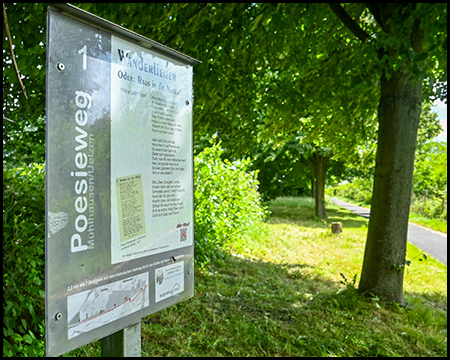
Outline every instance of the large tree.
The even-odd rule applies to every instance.
[[[416,143],[423,96],[423,81],[433,79],[431,70],[438,68],[444,80],[446,75],[446,60],[443,55],[446,49],[447,4],[372,3],[368,6],[379,27],[374,31],[375,40],[338,4],[329,5],[333,11],[352,33],[364,43],[373,43],[379,53],[381,93],[378,109],[378,142],[370,220],[359,289],[363,293],[372,293],[394,302],[403,303],[403,270],[405,262],[408,224]]]

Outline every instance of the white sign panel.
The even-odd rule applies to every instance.
[[[167,57],[151,53],[146,49],[113,36],[111,43],[111,88],[117,90],[112,94],[111,109],[111,143],[112,215],[112,263],[135,259],[168,251],[193,244],[192,201],[192,98],[192,67],[176,63]],[[180,236],[180,223],[186,232],[184,237]]]
[[[193,146],[192,141],[193,83],[192,59],[108,22],[68,5],[48,8],[47,67],[46,192],[46,354],[56,356],[118,331],[148,315],[193,296],[194,290]]]

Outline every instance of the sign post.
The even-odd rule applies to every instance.
[[[51,5],[48,10],[47,53],[46,204],[46,355],[57,356],[101,338],[122,336],[123,355],[132,348],[140,353],[140,324],[141,318],[194,296],[194,243],[192,111],[193,107],[193,65],[199,61],[70,5]],[[111,349],[106,338],[103,342],[105,355]],[[138,331],[139,345],[129,345]]]
[[[141,322],[130,326],[123,329],[118,332],[101,339],[101,357],[141,357]]]

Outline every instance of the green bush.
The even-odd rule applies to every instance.
[[[248,171],[250,161],[239,161],[233,162],[221,160],[222,150],[219,143],[203,150],[194,160],[195,212],[195,257],[198,264],[205,265],[213,259],[219,260],[223,257],[222,251],[226,245],[241,246],[247,233],[252,230],[259,227],[265,214],[258,191],[257,173]]]
[[[434,142],[432,141],[427,143],[422,147],[418,148],[415,161],[415,166],[413,184],[413,192],[416,197],[426,200],[429,198],[444,199],[447,192],[447,142]]]
[[[342,184],[332,188],[327,189],[327,193],[332,196],[338,196],[342,197],[369,205],[371,204],[372,194],[373,180],[356,178],[352,183],[348,183]]]
[[[45,173],[43,165],[33,164],[28,167],[9,169],[3,168],[3,309],[3,356],[44,356],[44,331],[45,293],[44,288],[45,270]]]
[[[423,197],[413,195],[411,203],[411,211],[423,216],[427,218],[439,218],[447,220],[447,214],[446,197],[442,198],[438,198],[433,196],[427,197]]]

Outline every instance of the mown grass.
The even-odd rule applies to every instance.
[[[409,221],[437,231],[442,232],[447,234],[447,222],[445,219],[437,218],[429,218],[413,212],[410,213]]]
[[[142,356],[447,356],[447,267],[431,258],[419,262],[420,250],[409,244],[407,256],[413,262],[405,271],[405,299],[409,305],[401,306],[361,296],[356,290],[361,267],[368,221],[332,204],[327,204],[328,219],[324,221],[314,217],[314,204],[308,199],[287,198],[274,201],[271,205],[272,213],[266,225],[250,238],[245,246],[230,250],[224,265],[212,264],[208,269],[196,270],[196,297],[142,319]],[[99,346],[98,341],[68,354],[82,356],[99,356]],[[343,234],[332,235],[330,229],[333,220],[343,223]]]

